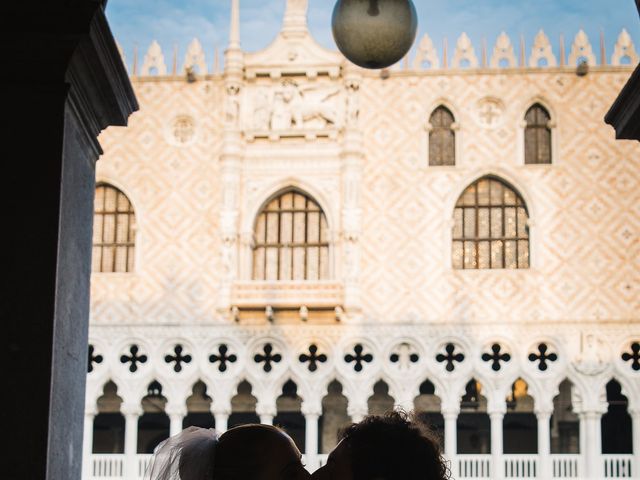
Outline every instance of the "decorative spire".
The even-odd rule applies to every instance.
[[[486,38],[482,37],[482,62],[481,66],[484,67],[482,68],[487,67],[487,43]]]
[[[231,0],[231,17],[230,24],[229,45],[229,49],[239,50],[241,45],[240,44],[240,9],[239,0]]]
[[[138,48],[137,44],[134,45],[133,62],[133,66],[132,68],[133,76],[137,76],[138,72]]]
[[[446,36],[443,40],[443,68],[447,69],[448,65],[448,42]]]
[[[525,67],[526,65],[526,52],[525,54],[526,45],[525,41],[524,34],[521,34],[520,37],[520,62],[519,62],[521,67]]]
[[[217,44],[214,48],[214,56],[213,73],[215,74],[219,73],[220,67],[219,54],[219,50]]]
[[[600,36],[600,55],[601,59],[600,63],[601,65],[605,65],[607,64],[606,53],[605,42],[604,31],[605,30],[601,29]]]
[[[565,43],[564,36],[562,33],[560,36],[560,66],[565,66],[566,62],[566,56]]]
[[[282,31],[283,35],[288,37],[305,35],[307,32],[307,22],[308,0],[287,0],[287,2]]]
[[[178,54],[178,48],[177,44],[174,44],[173,54],[172,69],[172,75],[176,76],[177,72]]]

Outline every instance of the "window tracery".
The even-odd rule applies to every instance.
[[[526,123],[524,140],[525,144],[525,164],[552,164],[552,134],[550,126],[551,117],[548,111],[538,103],[529,108],[525,116]]]
[[[453,115],[450,110],[443,106],[439,106],[433,112],[430,118],[429,147],[429,166],[442,166],[444,165],[451,166],[455,165],[455,132],[453,127],[455,120]]]
[[[135,231],[136,227],[135,214],[132,204],[124,193],[118,189],[108,184],[99,184],[96,188],[95,196],[93,238],[92,270],[96,272],[109,273],[121,273],[132,272],[134,267],[135,239]]]
[[[329,278],[329,235],[326,217],[319,205],[310,196],[295,190],[287,190],[269,202],[259,215],[255,223],[253,257],[253,280],[281,281],[322,280]]]
[[[529,242],[528,213],[525,203],[519,194],[505,182],[495,177],[486,176],[469,185],[459,198],[454,211],[453,242],[452,246],[453,264],[454,269],[520,269],[529,267]]]

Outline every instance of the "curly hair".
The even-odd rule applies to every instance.
[[[447,480],[451,477],[448,465],[443,457],[438,439],[425,423],[415,416],[399,411],[393,411],[380,416],[369,416],[359,423],[348,426],[341,436],[349,448],[354,480]]]

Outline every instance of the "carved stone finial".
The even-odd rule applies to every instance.
[[[436,69],[440,67],[440,61],[432,40],[427,33],[425,34],[419,44],[416,55],[414,59],[413,68],[416,70],[424,69],[427,64],[429,69]]]
[[[239,0],[231,0],[231,15],[230,24],[229,45],[229,49],[240,49],[240,25]]]
[[[570,66],[577,66],[583,58],[585,60],[589,66],[593,66],[597,65],[597,61],[588,37],[584,31],[580,30],[576,36],[572,45],[568,61]]]
[[[553,67],[557,66],[557,60],[553,52],[549,39],[541,29],[536,36],[534,42],[529,60],[529,66],[534,68],[540,66],[541,59],[546,61],[546,66]]]
[[[502,32],[498,38],[492,54],[490,65],[493,68],[498,68],[502,66],[501,62],[506,62],[508,67],[513,68],[517,66],[516,56],[515,55],[513,46],[510,39],[506,33]]]
[[[167,75],[167,68],[164,60],[164,56],[161,48],[157,41],[154,40],[150,46],[144,58],[143,64],[141,68],[141,75],[152,75],[154,69],[156,75]]]
[[[297,36],[306,34],[307,30],[307,20],[308,0],[287,0],[287,4],[284,19],[282,32],[284,36]]]
[[[634,44],[629,34],[626,29],[623,29],[617,40],[611,60],[611,65],[622,65],[622,61],[625,57],[629,59],[631,65],[636,65],[640,60],[637,52],[636,52]]]
[[[204,50],[200,42],[194,38],[187,48],[183,68],[183,72],[186,72],[188,68],[191,68],[199,74],[203,75],[207,73],[207,67]]]
[[[473,68],[478,67],[478,61],[472,42],[466,33],[464,33],[459,37],[452,61],[452,68],[462,68],[464,60],[468,62],[468,67]]]

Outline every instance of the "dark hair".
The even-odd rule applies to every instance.
[[[444,458],[436,435],[417,417],[402,412],[394,411],[381,416],[369,416],[359,423],[351,425],[342,434],[342,438],[347,444],[351,453],[352,472],[354,480],[446,480],[450,478],[450,471]]]

